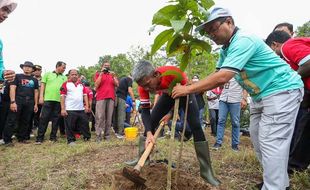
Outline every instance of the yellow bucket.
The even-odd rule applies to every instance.
[[[138,134],[138,128],[136,127],[128,127],[124,129],[125,133],[125,136],[126,140],[135,140]]]

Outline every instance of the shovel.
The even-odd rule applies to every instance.
[[[139,160],[136,166],[132,169],[125,167],[123,169],[123,176],[127,178],[129,180],[133,182],[137,185],[140,186],[144,186],[146,179],[140,177],[140,172],[142,167],[144,166],[145,162],[149,155],[154,145],[154,143],[150,142]],[[154,135],[154,139],[156,140],[158,136],[164,125],[164,122],[162,122],[156,131]]]

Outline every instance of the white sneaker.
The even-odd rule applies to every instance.
[[[116,132],[116,137],[119,139],[124,139],[125,137],[124,136],[117,133]]]
[[[71,142],[67,145],[71,146],[75,146],[77,144],[75,142]]]
[[[6,144],[5,143],[3,139],[2,138],[0,141],[0,145]]]

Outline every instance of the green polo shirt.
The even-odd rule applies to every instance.
[[[57,74],[54,70],[53,72],[49,72],[45,73],[41,81],[41,82],[45,84],[44,99],[44,101],[55,101],[60,102],[60,89],[62,85],[66,80],[67,82],[67,77],[62,74]]]

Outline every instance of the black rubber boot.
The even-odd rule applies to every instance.
[[[220,182],[214,175],[212,168],[210,156],[208,142],[206,141],[203,141],[199,142],[194,142],[197,158],[200,164],[200,176],[207,182],[214,186],[219,186],[220,184]]]
[[[129,166],[135,166],[138,162],[140,158],[145,150],[145,144],[146,138],[144,136],[140,136],[139,138],[138,147],[138,154],[137,158],[133,159],[135,160],[126,161],[125,164]],[[148,159],[146,162],[147,165],[148,161]]]

